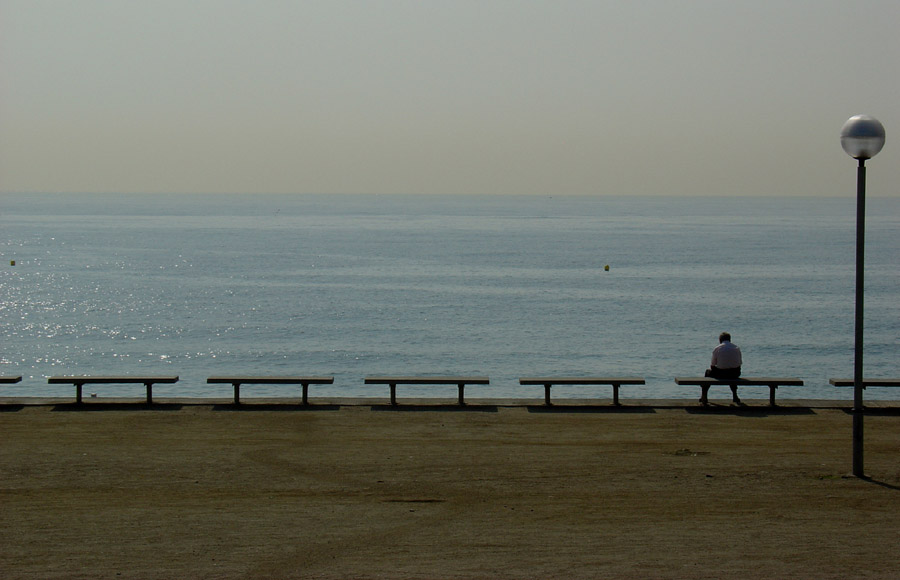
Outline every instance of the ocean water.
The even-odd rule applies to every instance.
[[[512,196],[24,195],[0,195],[0,333],[0,374],[23,374],[22,385],[1,388],[8,395],[73,396],[74,388],[46,384],[46,376],[69,374],[178,374],[182,382],[154,387],[155,396],[229,397],[230,385],[206,385],[205,377],[222,374],[334,374],[334,387],[310,387],[310,396],[387,396],[387,388],[364,386],[363,377],[373,374],[477,374],[491,377],[491,386],[467,388],[467,397],[543,397],[543,387],[519,387],[517,377],[541,375],[633,375],[645,377],[647,386],[623,388],[622,398],[696,398],[698,389],[675,386],[673,376],[703,374],[720,331],[729,330],[743,351],[745,375],[800,376],[808,386],[780,389],[779,398],[851,399],[850,390],[830,387],[828,378],[852,376],[855,233],[854,198],[729,198]],[[900,198],[876,198],[868,200],[865,375],[896,378],[900,372]],[[554,397],[611,397],[610,388],[554,387]],[[399,396],[455,397],[455,387],[399,387]],[[298,396],[299,388],[247,386],[243,397]],[[99,395],[143,395],[143,387],[95,386]],[[890,389],[868,389],[867,399],[898,398]],[[765,398],[765,388],[746,392],[747,396]]]

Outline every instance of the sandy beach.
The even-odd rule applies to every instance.
[[[7,578],[630,578],[896,578],[900,572],[897,528],[900,517],[900,409],[874,406],[866,418],[866,479],[851,478],[851,418],[846,403],[786,401],[773,410],[757,399],[740,408],[720,400],[703,410],[693,401],[629,401],[625,407],[571,405],[548,408],[505,401],[473,401],[465,409],[431,402],[391,408],[382,401],[317,400],[311,407],[249,400],[239,408],[224,403],[164,401],[151,407],[136,403],[26,404],[6,398],[0,405],[2,488],[0,576]]]

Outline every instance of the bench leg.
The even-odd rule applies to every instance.
[[[701,394],[700,403],[703,405],[708,405],[708,393],[710,386],[708,385],[701,385],[701,390],[702,390]]]
[[[619,389],[620,385],[615,383],[612,384],[613,390],[613,402],[615,406],[620,406],[619,397]]]
[[[465,405],[464,398],[464,390],[465,384],[458,384],[458,401],[460,406],[464,406]]]
[[[391,384],[389,385],[390,389],[390,403],[393,407],[397,405],[396,394],[396,384]]]
[[[303,383],[305,384],[302,384],[302,404],[304,405],[308,405],[308,384]]]
[[[82,391],[83,385],[80,383],[76,383],[76,402],[77,404],[81,404],[83,402],[82,397]]]
[[[152,396],[152,383],[145,383],[146,389],[146,400],[148,405],[151,405],[153,403]]]
[[[236,405],[240,404],[240,383],[233,383],[234,391],[234,404]]]
[[[775,407],[776,406],[775,397],[776,390],[778,385],[772,384],[773,385],[769,385],[770,391],[769,403],[771,407]]]
[[[548,406],[552,405],[551,400],[550,393],[552,384],[546,384],[544,385],[545,389],[545,404]]]

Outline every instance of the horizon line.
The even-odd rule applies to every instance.
[[[25,190],[12,191],[0,190],[0,195],[87,195],[160,196],[183,195],[212,196],[224,195],[255,196],[414,196],[431,197],[444,196],[477,197],[481,196],[490,197],[610,197],[659,198],[663,197],[684,198],[832,198],[837,199],[846,197],[855,199],[855,192],[847,193],[796,193],[787,195],[779,193],[738,194],[722,193],[595,193],[550,193],[508,192],[504,193],[472,192],[295,192],[261,191],[251,192],[223,191],[83,191],[65,190],[61,191]],[[900,198],[900,194],[880,193],[872,193],[866,196],[872,198]]]

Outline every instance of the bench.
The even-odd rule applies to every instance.
[[[22,380],[22,376],[21,375],[17,376],[0,376],[0,383],[7,384],[11,384],[18,383]]]
[[[290,385],[296,385],[298,384],[302,386],[302,401],[303,405],[308,405],[308,386],[311,384],[333,384],[334,380],[334,376],[218,376],[207,378],[207,384],[232,384],[234,388],[234,404],[240,404],[240,385],[247,384]]]
[[[864,378],[862,381],[862,388],[864,389],[869,386],[876,387],[900,387],[900,379],[872,379]],[[854,379],[835,379],[833,378],[829,381],[831,385],[839,387],[854,387],[855,383]]]
[[[769,404],[775,407],[775,391],[780,386],[800,386],[804,384],[802,380],[794,378],[748,377],[732,379],[718,379],[710,377],[676,377],[675,382],[679,385],[687,385],[700,386],[702,390],[700,404],[708,405],[708,392],[710,387],[719,385],[731,387],[734,402],[741,403],[737,394],[737,387],[742,386],[768,386],[770,390],[769,399]]]
[[[872,379],[864,378],[862,381],[862,389],[866,389],[868,387],[900,387],[900,379]],[[829,380],[831,385],[839,387],[854,387],[855,383],[854,379],[837,379],[833,378]]]
[[[545,389],[545,405],[551,405],[550,393],[552,385],[611,385],[613,388],[613,401],[616,406],[620,405],[619,398],[619,387],[622,385],[641,385],[645,384],[644,379],[636,377],[528,377],[519,379],[520,385],[543,385]]]
[[[48,384],[71,384],[75,385],[77,390],[76,403],[82,403],[82,387],[86,384],[144,384],[146,387],[146,400],[147,404],[152,404],[152,384],[169,384],[177,382],[180,378],[177,376],[56,376],[48,378]]]
[[[458,387],[458,397],[459,405],[465,405],[464,398],[464,387],[468,384],[478,384],[485,385],[490,383],[488,377],[470,376],[442,376],[426,377],[404,376],[373,376],[364,378],[365,384],[387,384],[390,388],[390,401],[393,406],[397,406],[396,393],[396,386],[399,384],[412,385],[437,385],[456,384]]]

